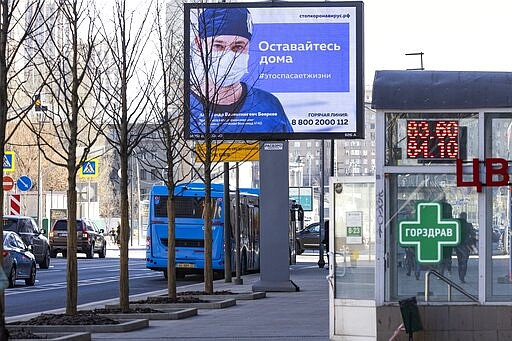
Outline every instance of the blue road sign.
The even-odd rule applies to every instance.
[[[15,152],[11,151],[5,151],[4,154],[3,167],[3,171],[6,172],[14,172],[14,164]]]
[[[17,181],[17,188],[21,191],[28,191],[32,186],[32,181],[29,177],[24,175],[25,176],[21,176]]]
[[[98,161],[97,159],[93,159],[91,160],[85,161],[80,169],[79,174],[80,177],[97,177],[98,175]]]

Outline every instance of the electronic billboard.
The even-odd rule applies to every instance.
[[[301,3],[268,2],[264,3],[185,3],[185,136],[191,139],[203,139],[208,136],[214,139],[255,140],[329,139],[364,138],[363,29],[363,2],[333,2]]]

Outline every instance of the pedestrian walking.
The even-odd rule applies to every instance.
[[[465,283],[465,279],[467,271],[467,266],[469,258],[470,253],[473,245],[476,239],[474,235],[473,228],[472,224],[467,221],[467,212],[461,212],[459,216],[461,227],[461,240],[458,246],[455,247],[455,251],[457,256],[458,267],[458,271],[459,279],[461,283]]]

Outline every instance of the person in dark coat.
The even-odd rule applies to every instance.
[[[325,246],[325,251],[328,252],[329,250],[329,220],[325,220],[324,223],[324,237],[322,241],[322,242]]]
[[[461,240],[459,244],[455,249],[456,255],[457,255],[459,280],[463,283],[465,283],[465,278],[467,271],[467,266],[472,245],[475,239],[473,235],[473,225],[467,221],[467,212],[460,212],[459,218],[461,225]]]

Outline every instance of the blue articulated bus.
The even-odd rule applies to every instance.
[[[174,191],[176,212],[175,226],[176,236],[176,272],[177,278],[182,278],[187,274],[198,273],[202,274],[204,270],[204,222],[203,211],[205,203],[205,187],[203,183],[178,184]],[[168,229],[167,205],[168,193],[167,186],[157,186],[152,187],[150,195],[149,218],[146,240],[146,267],[152,270],[165,272],[163,276],[167,277]],[[258,189],[240,189],[240,257],[242,274],[252,271],[259,271],[259,237],[260,233],[259,204]],[[220,184],[212,184],[211,192],[212,218],[212,257],[214,273],[224,274],[224,186]],[[230,232],[232,255],[231,264],[234,272],[235,240],[235,192],[230,192],[230,218],[231,224]]]

